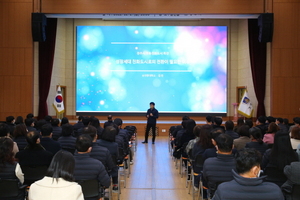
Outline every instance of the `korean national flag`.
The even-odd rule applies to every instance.
[[[62,87],[58,86],[55,99],[54,98],[54,102],[53,105],[57,113],[60,114],[64,112],[64,110],[63,97],[61,92],[61,88]]]

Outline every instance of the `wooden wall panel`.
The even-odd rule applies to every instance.
[[[262,13],[264,8],[264,0],[221,0],[209,0],[211,1],[203,0],[184,0],[186,1],[178,0],[153,0],[149,1],[141,0],[116,0],[112,1],[102,0],[91,0],[87,1],[77,0],[42,0],[41,3],[42,12],[47,13],[192,13],[190,14],[199,13],[214,13],[222,14],[226,13],[229,14],[258,13]]]

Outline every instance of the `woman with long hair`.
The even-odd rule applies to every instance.
[[[212,126],[210,125],[202,125],[201,128],[199,137],[199,141],[196,143],[195,144],[192,151],[192,157],[194,158],[199,154],[203,154],[206,149],[210,148],[214,148],[214,144],[213,146],[210,134],[212,130]]]
[[[268,127],[268,129],[266,133],[263,138],[263,141],[264,143],[272,145],[274,142],[274,138],[275,134],[279,129],[279,128],[276,124],[275,122],[271,122]]]
[[[260,155],[264,155],[265,151],[268,149],[268,145],[263,142],[262,137],[261,129],[257,127],[253,127],[249,129],[250,136],[251,140],[251,142],[247,143],[245,147],[246,148],[253,148],[257,150],[262,154]]]
[[[46,176],[42,179],[32,184],[29,191],[29,200],[37,200],[41,199],[46,200],[82,200],[84,199],[82,191],[81,186],[75,182],[73,177],[75,162],[73,155],[69,152],[61,150],[55,154],[47,171]]]
[[[103,130],[104,130],[100,125],[99,119],[95,117],[93,117],[92,119],[91,117],[90,125],[94,126],[97,130],[98,139],[100,139],[102,135]]]
[[[238,130],[241,126],[245,125],[245,123],[243,118],[238,118],[237,123],[238,124],[234,127],[233,131],[236,132],[238,132]]]
[[[13,135],[14,139],[14,142],[16,142],[18,146],[19,150],[20,151],[24,150],[24,149],[27,145],[26,136],[27,132],[27,128],[26,128],[25,124],[18,124],[15,128]]]

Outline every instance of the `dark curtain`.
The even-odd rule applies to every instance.
[[[248,19],[248,27],[249,43],[250,57],[252,76],[255,93],[258,101],[257,112],[257,117],[261,116],[265,116],[265,108],[264,101],[265,97],[266,81],[266,43],[260,43],[258,39],[259,31],[258,23],[257,19]]]
[[[43,119],[47,114],[48,116],[47,100],[51,82],[52,71],[54,58],[55,47],[56,35],[57,23],[57,19],[55,18],[49,18],[48,20],[47,18],[46,35],[46,41],[44,42],[39,42],[39,102],[38,119]]]

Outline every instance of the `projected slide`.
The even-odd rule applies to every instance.
[[[145,112],[148,108],[151,101],[156,102],[156,107],[160,112],[171,113],[227,113],[227,26],[78,26],[77,31],[77,63],[76,88],[76,112]]]

